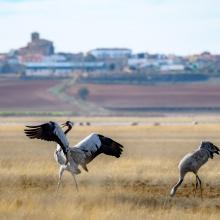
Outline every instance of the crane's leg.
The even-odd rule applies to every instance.
[[[183,182],[183,178],[180,177],[178,183],[177,181],[177,185],[176,183],[171,190],[170,195],[172,198],[174,196],[178,188],[182,183]]]
[[[178,188],[182,183],[186,174],[186,172],[181,170],[180,171],[179,176],[179,180],[173,187],[170,192],[170,196],[173,197],[175,194]]]
[[[63,173],[65,169],[61,166],[59,170],[59,178],[57,188],[57,194],[61,183]]]
[[[76,163],[73,159],[69,151],[69,164],[68,169],[71,173],[74,179],[75,184],[77,192],[80,190],[78,190],[78,186],[75,176],[75,174],[77,174],[81,173],[80,169],[78,168],[78,164],[76,164]]]
[[[194,196],[195,198],[196,194],[198,186],[198,179],[196,175],[196,183],[194,191]]]
[[[75,175],[72,171],[71,173],[74,179],[75,185],[77,192],[79,192],[78,186]]]
[[[197,177],[200,187],[200,191],[201,199],[203,199],[203,193],[202,186],[202,182],[198,175],[196,173],[196,179]]]

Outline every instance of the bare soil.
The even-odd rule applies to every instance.
[[[220,109],[220,86],[213,84],[196,84],[174,85],[158,85],[154,86],[132,85],[113,85],[81,84],[72,85],[65,91],[68,98],[65,99],[65,95],[57,96],[49,91],[52,87],[59,85],[64,82],[61,80],[0,80],[0,111],[33,111],[37,112],[44,111],[68,111],[80,113],[80,109],[84,109],[88,106],[88,111],[92,111],[101,107],[115,109],[131,109],[160,108],[216,108]],[[77,92],[81,87],[85,87],[89,89],[89,96],[84,102],[78,102]],[[93,109],[89,110],[89,103],[94,105]],[[114,114],[118,114],[116,110]]]
[[[130,85],[109,85],[84,84],[80,85],[77,85],[69,89],[69,95],[76,95],[79,88],[82,87],[88,87],[90,94],[88,100],[102,106],[107,107],[220,107],[220,86],[216,85],[200,84],[176,85],[162,85],[152,86]]]
[[[24,111],[58,111],[65,110],[70,108],[67,104],[60,100],[55,96],[51,94],[48,90],[52,87],[60,83],[60,80],[0,80],[0,111],[18,111],[16,110]]]

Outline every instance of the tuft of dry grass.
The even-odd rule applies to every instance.
[[[207,163],[201,170],[199,174],[203,181],[204,193],[204,200],[199,199],[199,194],[194,198],[192,193],[195,179],[193,175],[188,174],[183,185],[179,190],[176,197],[171,199],[168,195],[171,187],[178,180],[178,173],[177,166],[180,159],[187,153],[193,150],[199,145],[201,140],[206,139],[213,141],[216,145],[220,145],[220,125],[208,118],[199,118],[204,122],[197,125],[191,123],[182,123],[181,119],[178,123],[173,123],[174,118],[166,119],[157,118],[143,119],[152,123],[133,126],[126,124],[111,125],[105,126],[101,125],[81,126],[74,127],[69,136],[70,142],[73,145],[91,132],[98,132],[113,138],[125,146],[123,156],[119,159],[113,158],[102,155],[88,165],[89,173],[82,172],[77,178],[81,192],[76,192],[71,175],[64,172],[63,184],[56,196],[58,167],[53,158],[53,152],[56,144],[35,140],[28,140],[23,133],[23,124],[29,122],[29,118],[16,119],[17,123],[12,123],[12,118],[9,118],[9,123],[4,122],[0,126],[0,136],[1,140],[0,151],[0,219],[101,219],[169,219],[219,219],[220,211],[220,165],[218,156]],[[62,121],[64,118],[53,118],[57,121]],[[154,126],[154,122],[160,122],[159,126]],[[96,119],[103,122],[106,118]],[[51,120],[45,117],[44,121]],[[111,121],[107,117],[105,121]],[[40,121],[39,118],[33,121]]]

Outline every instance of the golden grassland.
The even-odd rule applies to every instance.
[[[195,149],[203,139],[209,139],[220,147],[220,125],[218,116],[199,116],[195,117],[177,118],[173,117],[167,118],[123,118],[119,120],[115,118],[75,118],[76,121],[107,122],[141,121],[153,123],[138,126],[122,125],[107,125],[75,126],[68,136],[72,146],[91,132],[98,132],[113,138],[124,145],[124,151],[122,157],[118,159],[102,155],[89,164],[89,173],[83,172],[77,178],[79,185],[80,191],[76,192],[72,176],[68,173],[64,173],[63,184],[56,196],[56,192],[58,173],[58,166],[54,160],[53,155],[55,144],[41,141],[28,139],[23,135],[24,124],[34,122],[44,122],[52,119],[61,122],[67,118],[2,118],[0,126],[0,219],[105,219],[215,219],[219,219],[220,213],[220,158],[217,156],[201,168],[199,175],[203,181],[204,199],[200,200],[199,193],[194,199],[193,190],[195,178],[192,174],[188,174],[182,186],[177,193],[176,197],[171,199],[168,195],[171,188],[178,178],[177,166],[180,159],[187,153]],[[155,126],[154,122],[160,122],[160,126]],[[195,125],[194,120],[201,122]]]

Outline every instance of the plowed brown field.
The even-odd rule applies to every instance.
[[[0,110],[3,111],[50,111],[48,110],[55,111],[59,111],[64,110],[70,108],[67,104],[50,93],[48,89],[60,83],[60,80],[0,80]]]
[[[129,85],[100,85],[89,84],[85,85],[78,85],[73,87],[69,90],[69,94],[75,95],[80,87],[86,87],[90,90],[90,95],[88,100],[96,103],[102,106],[107,107],[208,107],[220,107],[220,86],[216,85],[199,84],[179,85],[163,85],[151,86]]]
[[[71,86],[68,85],[68,89],[62,89],[63,94],[57,96],[48,91],[53,87],[59,85],[65,85],[64,81],[58,80],[0,80],[0,111],[52,111],[73,111],[88,115],[91,111],[95,111],[98,107],[111,108],[117,113],[117,110],[124,109],[129,111],[131,109],[142,109],[143,113],[148,108],[197,108],[216,108],[220,109],[220,86],[216,85],[206,84],[170,85],[145,86],[135,85],[106,85],[84,84],[74,84]],[[77,95],[78,91],[81,87],[85,87],[89,89],[89,95],[87,101],[79,101]],[[93,104],[93,108],[90,110],[88,102]],[[84,113],[86,108],[88,108],[88,112]]]

